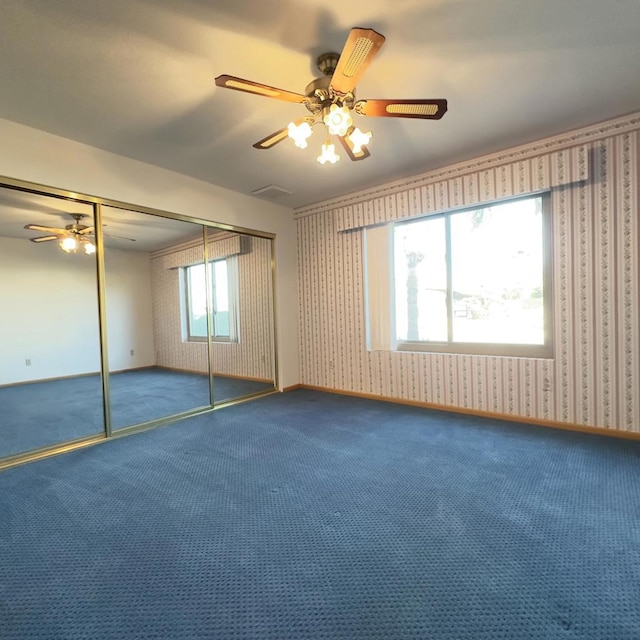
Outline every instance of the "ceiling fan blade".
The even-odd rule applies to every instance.
[[[215,84],[220,87],[246,92],[270,98],[273,98],[295,103],[302,103],[308,98],[304,95],[288,91],[262,84],[229,75],[220,75],[215,80]]]
[[[259,149],[269,149],[271,148],[288,137],[288,129],[284,128],[277,131],[257,142],[253,146],[254,148]]]
[[[56,240],[60,237],[56,235],[50,235],[48,236],[44,236],[40,237],[30,238],[30,241],[37,243],[49,241]]]
[[[352,126],[345,136],[337,136],[344,149],[349,156],[352,161],[356,161],[365,159],[369,157],[370,153],[366,145],[362,145],[360,152],[356,154],[353,150],[353,145],[349,137],[351,132],[354,128]]]
[[[352,28],[344,46],[335,70],[331,79],[331,86],[337,94],[345,94],[353,91],[360,78],[385,41],[385,37],[381,34],[372,29]]]
[[[286,139],[288,136],[288,128],[284,128],[275,132],[255,143],[253,147],[257,149],[269,149]],[[304,122],[308,122],[312,126],[315,119],[312,117],[304,117],[293,122],[297,126]]]
[[[77,231],[78,235],[84,235],[93,234],[94,230],[94,226],[90,226]]]
[[[54,233],[66,234],[66,229],[62,229],[39,225],[29,224],[24,226],[25,229]]]
[[[358,100],[354,105],[354,111],[360,115],[368,116],[387,117],[398,117],[428,119],[440,119],[447,111],[447,99],[412,99],[404,100],[400,99],[392,100],[377,100]]]

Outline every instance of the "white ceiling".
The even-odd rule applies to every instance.
[[[640,109],[640,0],[369,0],[331,3],[309,0],[22,0],[2,3],[0,10],[0,117],[167,168],[244,193],[274,184],[293,192],[276,200],[286,206],[301,206]],[[309,149],[299,151],[288,139],[267,152],[253,149],[252,144],[307,112],[303,106],[214,87],[215,76],[225,73],[300,93],[317,73],[314,59],[323,51],[340,51],[352,26],[371,27],[386,35],[387,41],[357,87],[358,98],[448,98],[450,111],[439,121],[369,117],[365,125],[372,130],[371,157],[355,164],[344,158],[338,164],[321,166],[315,160],[322,142],[319,130],[310,140]]]

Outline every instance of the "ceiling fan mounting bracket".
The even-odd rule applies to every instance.
[[[328,76],[330,79],[335,70],[341,54],[334,52],[327,52],[318,56],[316,63],[318,69],[323,76]]]

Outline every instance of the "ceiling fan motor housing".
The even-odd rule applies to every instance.
[[[78,233],[83,230],[88,228],[88,226],[81,224],[81,220],[87,217],[87,214],[69,213],[68,215],[72,217],[75,220],[75,224],[66,225],[65,229],[73,233]]]
[[[345,106],[349,109],[353,109],[355,101],[355,93],[352,92],[342,95],[335,92],[330,85],[331,80],[331,76],[323,76],[312,81],[306,88],[305,93],[307,97],[305,101],[305,105],[309,111],[315,115],[332,104],[337,104],[340,106]]]

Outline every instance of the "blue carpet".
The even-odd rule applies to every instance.
[[[304,639],[341,640],[416,639],[448,640],[575,639],[637,640],[640,635],[640,444],[299,390],[273,396],[0,473],[0,637],[4,639]]]
[[[0,388],[0,458],[93,435],[104,433],[101,381],[99,375],[91,375]],[[110,376],[111,410],[112,429],[117,429],[210,405],[208,376],[156,368],[115,373]],[[214,394],[216,403],[271,389],[273,384],[214,375]]]

